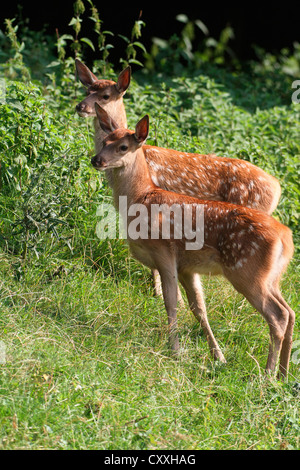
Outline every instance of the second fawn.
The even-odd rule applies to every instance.
[[[283,298],[279,286],[279,281],[293,254],[293,243],[291,231],[272,217],[260,211],[220,201],[200,200],[193,197],[164,190],[153,183],[145,157],[143,144],[147,138],[149,130],[149,119],[147,115],[138,122],[134,131],[119,127],[107,114],[104,110],[96,106],[99,122],[103,130],[108,133],[102,151],[92,158],[92,164],[98,170],[112,170],[114,199],[117,206],[120,196],[127,196],[127,215],[129,223],[133,218],[131,208],[137,204],[142,205],[147,212],[148,234],[152,234],[153,225],[158,225],[160,236],[153,239],[150,235],[143,238],[134,236],[129,231],[127,236],[131,252],[135,258],[152,269],[157,269],[161,277],[164,301],[168,316],[169,338],[171,348],[176,354],[180,348],[177,329],[177,281],[180,281],[186,292],[190,308],[203,329],[207,339],[212,356],[225,363],[223,354],[210,328],[201,289],[199,274],[221,274],[227,278],[238,292],[242,293],[246,298],[262,315],[268,324],[270,333],[270,345],[266,369],[272,371],[276,368],[277,360],[280,355],[279,375],[286,376],[288,370],[295,314]],[[204,213],[203,227],[204,235],[203,245],[200,249],[190,250],[186,248],[185,220],[183,216],[181,238],[172,234],[166,237],[162,236],[162,227],[165,217],[163,211],[153,221],[151,214],[153,207],[158,205],[171,207],[176,206],[183,210],[187,207],[192,208],[192,221],[194,228],[197,223],[196,212],[201,207]]]
[[[127,67],[120,73],[116,82],[110,80],[98,79],[89,68],[78,59],[75,62],[77,74],[81,82],[87,89],[87,97],[82,101],[76,105],[76,110],[80,117],[94,117],[94,137],[95,151],[98,153],[102,149],[103,141],[106,136],[105,132],[101,128],[95,112],[95,103],[99,104],[103,108],[104,108],[120,127],[127,127],[127,119],[123,101],[123,97],[130,83],[131,77],[131,66]],[[106,174],[109,185],[111,185],[111,174],[108,170]]]

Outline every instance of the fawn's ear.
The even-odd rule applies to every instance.
[[[128,66],[120,73],[116,86],[117,89],[119,93],[125,93],[125,92],[129,86],[131,78],[131,68],[132,67]]]
[[[83,85],[87,86],[91,85],[96,81],[98,80],[96,76],[89,70],[89,68],[78,59],[75,59],[76,70],[80,81],[81,81]]]
[[[149,117],[150,116],[146,115],[136,124],[135,132],[134,136],[137,142],[141,145],[144,143],[148,136],[149,130]]]
[[[102,129],[108,134],[119,128],[117,124],[101,106],[96,103],[95,104],[95,108],[96,114],[98,118],[99,123]]]

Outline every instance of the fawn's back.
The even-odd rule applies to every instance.
[[[144,145],[143,147],[151,178],[156,185],[166,190],[188,195],[201,199],[225,201],[249,207],[256,208],[270,214],[274,211],[280,198],[281,190],[278,180],[251,163],[235,158],[219,157],[213,154],[205,155],[190,153]]]

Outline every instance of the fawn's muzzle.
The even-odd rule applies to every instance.
[[[106,169],[104,168],[108,165],[107,164],[103,159],[103,158],[98,155],[95,156],[91,158],[91,163],[95,169],[99,170]]]
[[[75,108],[80,117],[85,117],[92,113],[92,111],[89,106],[88,106],[83,102],[79,103],[78,103]]]

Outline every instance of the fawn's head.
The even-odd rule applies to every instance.
[[[126,67],[119,75],[117,82],[102,79],[100,80],[90,71],[88,67],[77,59],[75,59],[77,74],[83,85],[87,87],[87,97],[76,106],[77,113],[82,117],[96,116],[95,111],[95,103],[99,104],[100,106],[105,107],[110,103],[117,103],[119,99],[121,102],[124,94],[129,86],[131,77],[131,70],[130,66]]]
[[[136,125],[135,131],[130,130],[119,127],[115,121],[110,117],[106,111],[97,104],[95,104],[95,109],[101,128],[108,134],[103,143],[103,147],[100,153],[99,153],[90,160],[95,169],[100,170],[104,170],[114,168],[119,168],[127,165],[134,157],[135,153],[143,144],[148,137],[149,129],[149,116],[147,115],[142,118]]]

